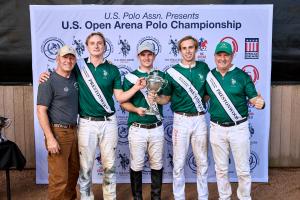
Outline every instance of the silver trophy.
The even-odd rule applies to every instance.
[[[7,118],[3,117],[0,117],[0,143],[7,141],[7,139],[2,131],[2,129],[7,128],[10,126],[11,122],[11,120]]]
[[[168,82],[161,77],[159,76],[157,71],[154,71],[153,74],[146,77],[146,87],[148,92],[152,92],[152,93],[156,94],[167,85]],[[149,110],[148,108],[145,112],[145,114],[150,115],[160,115],[158,108],[156,103],[150,105]]]

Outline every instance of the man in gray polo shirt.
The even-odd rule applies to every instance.
[[[46,82],[40,84],[38,89],[37,104],[37,113],[40,124],[44,132],[46,148],[48,152],[48,166],[49,176],[48,199],[53,200],[60,200],[64,199],[71,200],[76,199],[76,186],[79,173],[79,162],[78,145],[76,129],[78,110],[78,88],[75,75],[71,72],[76,62],[76,54],[74,49],[66,45],[59,50],[56,60],[57,64],[56,70]]]

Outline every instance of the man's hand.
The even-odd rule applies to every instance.
[[[144,77],[142,77],[138,79],[134,86],[133,86],[136,90],[137,91],[144,88],[146,85],[146,81]]]
[[[145,116],[145,114],[146,108],[141,107],[137,107],[139,108],[136,108],[136,113],[140,116]]]
[[[42,72],[39,77],[39,84],[40,84],[47,81],[49,79],[50,75],[50,73],[48,72]]]
[[[57,141],[54,137],[50,137],[50,138],[45,141],[47,141],[46,143],[48,152],[52,154],[56,154],[60,153],[60,147]]]
[[[250,98],[250,103],[254,105],[256,109],[263,109],[263,108],[265,104],[265,102],[263,98],[260,93],[257,94],[259,95],[255,97],[251,99]]]

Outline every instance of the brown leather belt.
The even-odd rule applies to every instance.
[[[247,121],[247,117],[245,118],[235,122],[222,122],[222,123],[215,121],[211,120],[212,122],[224,127],[229,127],[241,124],[242,123]]]
[[[177,114],[190,117],[193,116],[199,116],[205,114],[205,112],[201,111],[203,112],[195,112],[191,113],[179,112],[174,112]]]
[[[55,123],[51,124],[52,127],[59,128],[69,129],[73,129],[77,127],[77,125],[72,125],[60,124]]]
[[[162,123],[160,120],[159,122],[151,124],[142,124],[135,122],[132,123],[132,125],[136,127],[148,129],[152,129],[158,127],[162,125]]]

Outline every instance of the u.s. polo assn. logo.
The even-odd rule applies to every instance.
[[[177,39],[173,39],[171,35],[170,36],[169,43],[168,43],[171,47],[171,49],[169,53],[169,54],[173,54],[174,57],[177,57],[179,55],[179,51],[177,43],[178,43],[178,40]]]
[[[108,57],[113,53],[114,49],[111,41],[107,38],[105,38],[106,42],[106,47],[104,55],[104,58],[107,58]]]
[[[127,56],[129,53],[131,49],[131,48],[127,40],[126,39],[122,39],[120,35],[119,38],[118,45],[119,45],[121,46],[119,54],[121,54],[124,56],[122,57],[127,57]]]
[[[76,40],[74,35],[73,37],[73,41],[72,45],[75,45],[75,49],[79,57],[81,57],[83,54],[85,50],[85,47],[83,43],[80,39]]]
[[[165,137],[164,135],[166,142],[170,145],[172,145],[172,136],[173,126],[173,122],[171,121],[164,123],[164,127]]]
[[[119,138],[118,140],[118,144],[123,145],[127,145],[128,143],[128,127],[126,123],[126,122],[124,123],[119,123],[118,126],[118,134]]]
[[[250,170],[253,171],[257,166],[258,164],[259,166],[259,158],[256,152],[252,151],[251,151],[249,160],[250,166]]]
[[[121,153],[120,149],[118,152],[118,156],[117,157],[119,160],[119,167],[121,167],[124,172],[127,168],[128,170],[129,164],[130,163],[129,156],[125,153]]]
[[[48,60],[52,62],[55,61],[56,57],[57,54],[59,49],[65,44],[60,38],[54,37],[50,37],[43,41],[42,45],[41,46],[41,51],[48,59]]]
[[[159,40],[151,36],[145,36],[147,37],[142,37],[144,38],[140,39],[137,45],[137,50],[139,46],[144,43],[148,42],[153,44],[155,48],[155,55],[159,55],[157,54],[161,52],[161,46]]]

